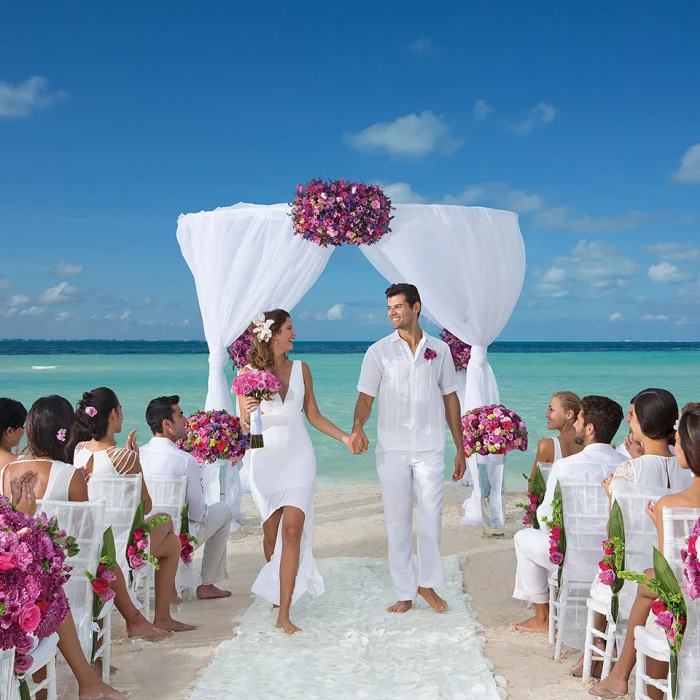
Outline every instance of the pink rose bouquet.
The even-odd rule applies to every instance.
[[[69,579],[71,567],[66,564],[66,557],[74,556],[79,551],[75,539],[59,528],[55,518],[48,519],[44,514],[31,516],[16,510],[5,497],[0,497],[0,650],[15,649],[15,672],[19,680],[21,698],[29,698],[29,690],[24,674],[31,669],[33,662],[31,652],[34,647],[32,636],[41,639],[51,636],[65,618],[70,607],[62,586]]]
[[[329,181],[315,179],[304,185],[298,184],[296,198],[291,206],[291,215],[295,233],[321,246],[339,246],[345,243],[352,245],[370,245],[376,242],[389,231],[391,202],[379,186],[341,180]]]
[[[196,538],[189,533],[189,509],[187,504],[185,504],[182,509],[181,518],[181,530],[179,536],[181,546],[180,555],[181,561],[185,564],[191,564],[193,560],[192,555],[195,547],[198,543]]]
[[[518,503],[516,506],[524,509],[523,524],[527,526],[531,526],[535,529],[540,529],[540,525],[537,516],[537,509],[542,502],[546,491],[546,483],[540,467],[536,466],[534,477],[530,478],[525,474],[522,475],[528,481],[528,503]]]
[[[251,348],[253,336],[251,332],[246,329],[228,349],[229,355],[231,358],[235,367],[241,369],[246,366]]]
[[[93,594],[93,608],[92,613],[93,621],[96,625],[101,618],[102,612],[106,603],[114,599],[116,595],[111,585],[117,578],[114,572],[116,565],[116,549],[111,525],[104,533],[100,559],[95,573],[84,571],[85,575],[91,583]],[[91,663],[94,664],[94,660],[97,649],[98,633],[93,631],[92,640]]]
[[[251,397],[258,401],[269,400],[280,390],[281,386],[278,378],[271,372],[254,369],[238,375],[232,382],[231,393],[239,396],[243,395]],[[250,449],[256,449],[264,446],[262,431],[262,422],[259,407],[251,415],[251,434]]]
[[[504,406],[494,404],[473,409],[469,411],[462,417],[463,435],[463,443],[466,456],[470,457],[475,454],[483,456],[492,455],[502,455],[513,450],[527,451],[528,442],[526,425],[518,415]]]
[[[131,533],[126,550],[126,557],[129,568],[130,584],[134,579],[134,572],[144,568],[148,562],[158,571],[159,565],[156,559],[148,553],[149,539],[150,533],[157,525],[171,521],[169,516],[165,515],[152,518],[146,523],[145,518],[145,499],[140,502],[136,510],[132,524]]]
[[[566,551],[566,536],[564,527],[563,508],[563,501],[560,483],[557,481],[552,502],[552,517],[550,519],[543,515],[542,521],[549,530],[549,559],[550,563],[558,567],[558,582],[559,588],[561,588],[563,567]]]
[[[700,598],[700,564],[697,553],[697,543],[700,532],[700,518],[694,526],[687,544],[687,548],[681,549],[680,553],[684,568],[684,575],[688,583],[682,588],[690,600],[695,600]]]
[[[612,506],[608,526],[608,538],[602,542],[604,557],[599,563],[599,579],[602,584],[610,586],[612,594],[611,605],[611,615],[613,622],[617,623],[619,612],[619,600],[618,595],[624,584],[624,579],[617,574],[625,568],[625,537],[623,516],[619,505],[616,500]]]
[[[465,343],[451,333],[446,329],[441,330],[440,337],[450,348],[453,361],[456,371],[466,371],[471,355],[471,346]]]
[[[186,419],[187,425],[187,434],[185,438],[177,443],[179,448],[193,455],[200,465],[213,463],[220,458],[234,464],[242,459],[248,447],[248,436],[242,429],[239,419],[222,409],[221,411],[198,411]]]

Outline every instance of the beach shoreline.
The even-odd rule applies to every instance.
[[[462,503],[472,490],[446,482],[443,521],[442,554],[467,557],[463,572],[465,589],[472,597],[471,605],[485,629],[485,655],[494,665],[494,674],[504,676],[508,683],[508,697],[518,700],[577,700],[587,693],[583,683],[567,674],[579,652],[567,651],[559,663],[552,660],[553,650],[544,636],[517,633],[510,628],[510,624],[530,616],[524,604],[512,598],[515,564],[512,536],[521,526],[522,511],[514,506],[525,494],[508,494],[507,536],[503,538],[483,538],[481,528],[461,527]],[[252,602],[250,588],[263,562],[260,521],[251,496],[247,493],[242,500],[246,518],[240,531],[230,534],[228,550],[229,579],[221,586],[232,591],[232,597],[225,600],[188,602],[175,616],[182,621],[198,625],[198,629],[157,644],[143,644],[140,653],[134,653],[125,633],[123,622],[117,614],[113,616],[113,643],[112,662],[118,669],[111,679],[116,688],[133,691],[139,700],[162,700],[189,697],[189,688],[199,672],[209,664],[219,645],[233,636],[235,626]],[[318,485],[316,489],[314,520],[314,553],[316,557],[386,557],[386,536],[378,485],[369,484]],[[59,689],[76,690],[69,671],[61,659]],[[202,553],[198,550],[194,565],[198,567]]]

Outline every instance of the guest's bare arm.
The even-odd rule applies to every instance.
[[[80,470],[76,469],[74,474],[70,481],[68,493],[68,500],[75,502],[84,502],[89,501],[87,483],[83,474]]]
[[[302,361],[302,367],[305,392],[303,410],[310,424],[316,429],[332,438],[342,442],[347,445],[349,441],[350,436],[321,414],[314,393],[312,376],[308,365]]]
[[[364,393],[360,392],[356,404],[353,422],[353,429],[348,447],[353,454],[360,454],[367,451],[369,447],[369,440],[364,431],[364,427],[371,414],[374,397]]]
[[[537,466],[539,462],[548,463],[552,463],[554,460],[554,444],[552,439],[548,438],[539,441],[534,464],[532,468],[530,478],[534,479]],[[530,483],[528,486],[528,492],[530,492]]]
[[[466,470],[466,460],[462,438],[462,430],[460,404],[456,392],[453,392],[443,397],[446,419],[452,435],[456,447],[455,468],[453,476],[453,481],[458,481],[463,478]]]

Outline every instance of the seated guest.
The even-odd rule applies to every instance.
[[[29,497],[29,507],[24,507],[21,498],[18,504],[20,509],[31,514],[36,511],[35,497],[49,496],[54,500],[68,500],[68,495],[71,490],[75,496],[82,487],[84,498],[74,500],[87,500],[87,489],[82,475],[70,465],[65,462],[73,431],[73,409],[68,401],[57,395],[40,399],[33,405],[27,417],[27,437],[31,454],[24,459],[6,464],[0,474],[0,493],[9,496],[12,492],[12,502],[16,501],[17,482],[22,483],[22,494]],[[101,678],[90,666],[82,650],[72,615],[69,609],[67,616],[57,629],[59,637],[58,647],[78,682],[80,698],[121,699],[128,697],[102,682]]]
[[[542,503],[537,511],[538,520],[543,524],[544,517],[551,519],[555,488],[558,480],[566,479],[597,484],[601,476],[625,459],[615,451],[610,444],[622,421],[623,415],[621,406],[607,397],[597,396],[587,396],[582,399],[580,412],[574,425],[577,443],[584,447],[580,453],[561,459],[554,463],[547,485],[547,489]],[[514,539],[517,562],[514,597],[535,604],[535,617],[514,626],[519,631],[547,633],[549,624],[548,591],[548,574],[556,568],[549,561],[549,537],[546,529],[537,530],[528,528],[517,532]]]
[[[24,427],[27,415],[27,411],[21,403],[12,399],[6,398],[0,398],[0,468],[17,459],[17,452],[18,446],[24,434]]]
[[[559,435],[554,437],[541,439],[538,443],[537,451],[531,475],[533,479],[535,471],[539,462],[551,464],[564,457],[579,453],[583,448],[575,442],[574,424],[580,410],[581,400],[575,393],[567,391],[555,392],[551,399],[545,416],[547,420],[547,430],[559,430]]]
[[[633,443],[638,442],[642,447],[642,455],[622,462],[615,471],[614,475],[609,475],[602,484],[610,496],[614,492],[614,482],[620,480],[654,487],[667,488],[678,491],[689,486],[692,479],[687,470],[681,470],[678,460],[668,446],[674,442],[675,431],[674,427],[678,416],[677,402],[671,393],[663,389],[650,388],[642,391],[632,399],[629,413],[630,435]]]
[[[74,464],[87,476],[108,476],[142,474],[138,448],[133,431],[129,435],[126,448],[117,447],[115,434],[121,432],[123,421],[123,411],[116,395],[110,388],[100,387],[84,394],[78,405],[75,415],[78,439],[83,440],[75,448]],[[152,529],[149,536],[150,553],[157,559],[159,566],[155,573],[155,614],[153,625],[159,629],[176,632],[192,630],[196,628],[173,619],[170,613],[171,595],[180,558],[180,536],[174,533],[172,521],[159,524]],[[152,502],[144,479],[142,486],[142,499],[146,500],[145,513],[149,514],[152,508]]]
[[[676,453],[681,469],[690,470],[692,480],[690,486],[682,492],[664,496],[655,505],[650,501],[647,505],[647,513],[655,523],[658,534],[659,549],[663,554],[663,508],[700,508],[700,403],[686,405],[682,410],[675,439]],[[604,698],[622,697],[627,695],[630,676],[636,661],[636,654],[634,646],[634,627],[647,625],[652,633],[661,633],[661,629],[656,623],[648,620],[652,602],[657,598],[657,594],[650,592],[646,586],[638,585],[636,598],[630,614],[625,641],[617,662],[608,676],[588,691],[592,695]],[[650,677],[659,679],[667,677],[668,665],[648,657],[647,662],[647,672]],[[651,698],[662,697],[661,692],[651,686],[647,686],[647,693]],[[650,569],[645,572],[649,578],[654,578],[654,571]]]
[[[197,597],[203,599],[228,597],[232,592],[219,589],[215,584],[228,578],[226,568],[227,542],[232,516],[231,508],[224,502],[213,503],[207,508],[201,478],[201,468],[194,457],[176,446],[177,441],[186,437],[186,419],[179,405],[179,395],[155,398],[149,404],[146,411],[146,420],[154,436],[140,451],[141,462],[146,480],[152,476],[177,477],[187,476],[187,501],[191,533],[197,540],[198,546],[204,544],[204,549],[201,573],[202,583],[197,589]]]

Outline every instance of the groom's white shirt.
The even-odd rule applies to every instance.
[[[444,452],[446,439],[444,402],[442,397],[457,390],[457,378],[449,346],[441,340],[424,332],[414,356],[410,350],[408,343],[402,339],[397,331],[370,346],[364,357],[357,390],[378,400],[378,428],[377,451]],[[437,352],[437,357],[427,361],[423,355],[429,348]]]

